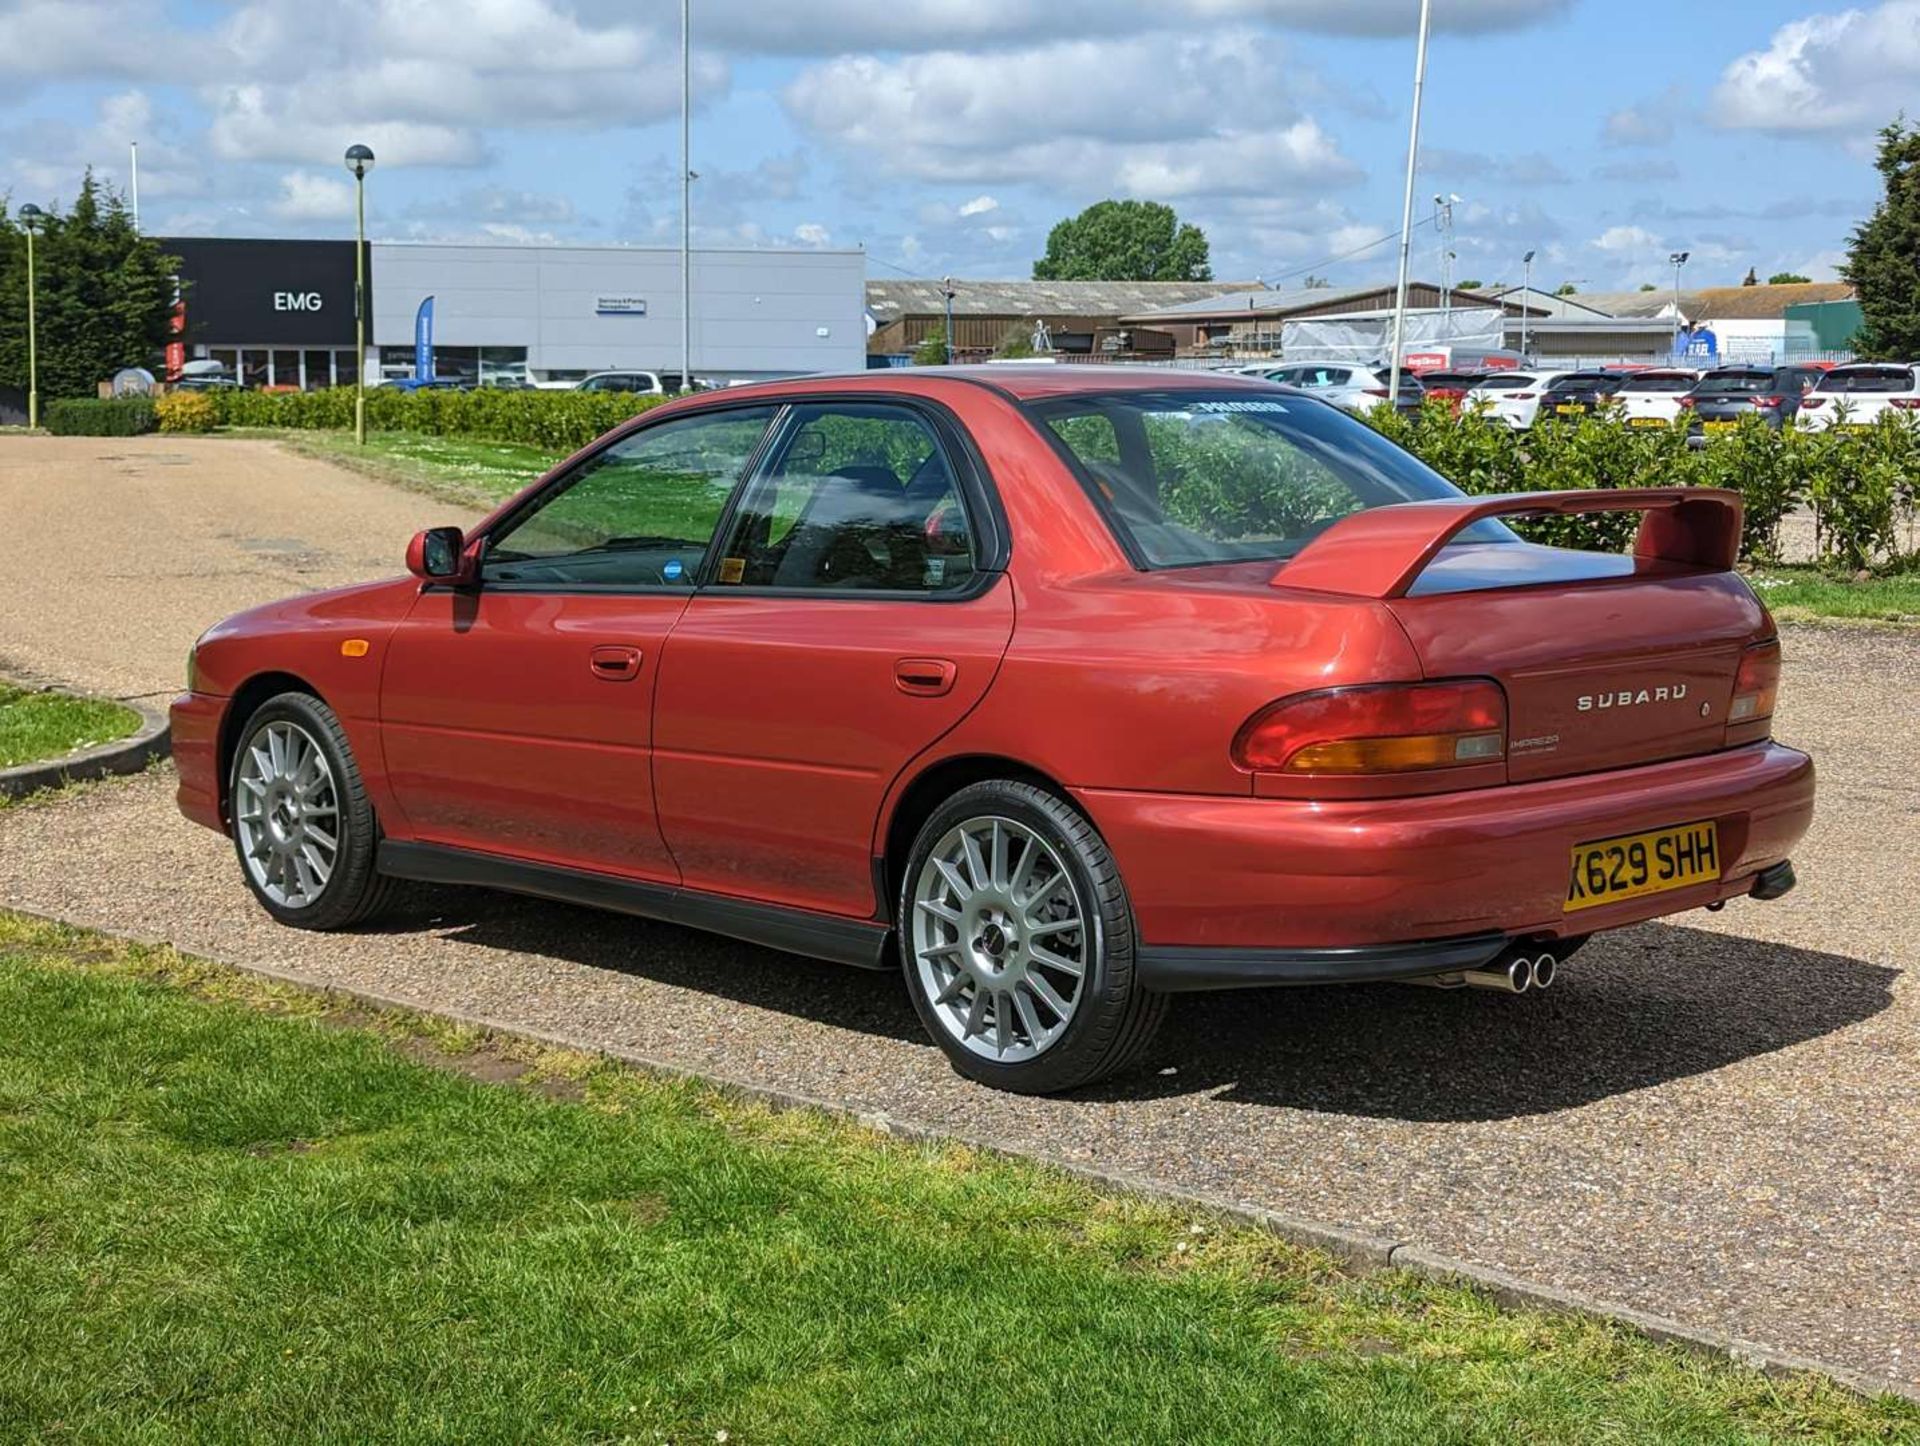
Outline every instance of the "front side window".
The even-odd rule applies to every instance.
[[[775,411],[770,406],[729,410],[660,423],[595,453],[489,538],[482,568],[483,582],[524,585],[692,588],[729,497],[755,452]]]
[[[823,403],[795,407],[743,501],[718,564],[715,585],[944,594],[965,587],[977,572],[973,532],[949,457],[927,420],[910,408],[882,403]]]
[[[1319,532],[1346,515],[1366,508],[1462,495],[1445,479],[1362,423],[1320,404],[1249,392],[1218,393],[1185,390],[1083,396],[1036,403],[1032,409],[1072,455],[1087,485],[1122,535],[1151,567],[1170,567],[1291,557]],[[1515,536],[1501,524],[1484,521],[1460,535],[1462,541],[1511,541]],[[1088,445],[1112,437],[1111,446]]]

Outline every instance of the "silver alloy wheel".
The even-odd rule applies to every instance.
[[[1008,817],[988,816],[969,819],[949,830],[932,849],[915,885],[910,938],[918,979],[943,1029],[967,1050],[992,1062],[1011,1064],[1036,1058],[1060,1038],[1072,1019],[1100,943],[1098,918],[1089,911],[1073,876],[1055,849],[1033,829]]]
[[[333,771],[317,740],[297,723],[278,719],[257,730],[246,741],[235,786],[234,819],[242,855],[253,882],[274,903],[292,910],[314,903],[330,880],[339,852],[339,802]]]

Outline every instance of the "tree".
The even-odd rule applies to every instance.
[[[1767,285],[1807,284],[1811,281],[1811,277],[1788,271],[1773,273],[1767,280]]]
[[[1483,288],[1484,283],[1480,278],[1459,281],[1455,289],[1463,291],[1476,291]]]
[[[1898,359],[1920,355],[1920,125],[1910,126],[1901,118],[1882,129],[1876,162],[1886,192],[1870,217],[1854,230],[1842,276],[1854,287],[1865,321],[1853,340],[1853,348],[1865,357]]]
[[[1650,292],[1655,291],[1659,288],[1653,283],[1649,282],[1644,282],[1639,286],[1638,290],[1642,292]]]
[[[929,332],[918,345],[912,354],[912,363],[917,366],[935,366],[947,364],[948,358],[944,329]]]
[[[1001,359],[1027,359],[1037,355],[1033,342],[1033,326],[1015,321],[1008,326],[993,349],[993,357]]]
[[[1045,255],[1033,264],[1033,279],[1135,281],[1158,280],[1194,281],[1211,279],[1208,241],[1196,225],[1181,222],[1170,207],[1155,202],[1105,200],[1092,205],[1077,216],[1061,220],[1050,231]]]
[[[1577,286],[1571,282],[1566,282],[1557,287],[1552,294],[1556,296],[1571,296],[1577,294]]]
[[[120,194],[96,182],[89,169],[71,208],[63,215],[51,206],[34,239],[38,380],[42,400],[94,396],[97,384],[125,367],[155,365],[167,344],[178,261],[136,231]],[[27,384],[26,237],[10,214],[0,214],[0,349],[0,384],[24,389]]]

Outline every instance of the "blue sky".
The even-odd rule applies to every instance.
[[[1392,246],[1360,249],[1398,226],[1416,0],[695,0],[695,237],[708,244],[866,247],[872,275],[1026,276],[1052,222],[1105,195],[1165,200],[1209,232],[1217,276],[1287,282],[1312,271],[1341,281],[1386,275]],[[678,4],[664,0],[0,0],[0,188],[16,203],[70,198],[84,166],[123,183],[129,139],[140,141],[143,223],[162,234],[347,235],[352,193],[339,153],[363,139],[381,155],[368,195],[377,237],[664,243],[677,239]],[[1873,133],[1905,104],[1920,109],[1920,0],[1880,0],[1854,8],[1768,0],[1713,5],[1629,0],[1436,0],[1416,218],[1430,218],[1434,191],[1455,192],[1456,277],[1518,280],[1520,254],[1536,249],[1535,282],[1602,290],[1668,280],[1668,252],[1691,250],[1690,284],[1735,283],[1751,268],[1831,277],[1850,229],[1874,202]],[[1437,241],[1417,232],[1414,272],[1437,274]]]

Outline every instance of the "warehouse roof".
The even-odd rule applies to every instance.
[[[1198,301],[1248,289],[1247,281],[1214,282],[978,280],[954,279],[953,311],[958,316],[1074,316],[1104,318]],[[867,309],[883,324],[902,316],[941,314],[946,308],[940,279],[867,280]]]

